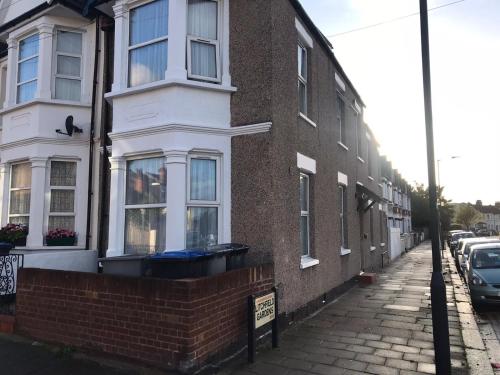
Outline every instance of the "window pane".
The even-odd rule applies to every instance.
[[[191,41],[191,74],[206,77],[217,78],[216,50],[216,46],[213,44],[204,43],[193,41]]]
[[[168,45],[167,41],[163,41],[132,50],[130,51],[129,60],[129,86],[135,86],[151,82],[162,80],[165,78],[165,72],[167,68],[167,63]]]
[[[29,216],[20,216],[18,217],[10,217],[9,219],[9,223],[14,224],[19,224],[27,226],[29,225]]]
[[[73,57],[62,55],[57,55],[57,74],[67,75],[69,76],[80,77],[80,63],[81,59],[78,57]]]
[[[306,211],[306,213],[309,209],[309,180],[307,176],[301,174],[300,177],[300,203],[301,211]]]
[[[53,161],[51,162],[50,179],[50,186],[76,186],[76,162]]]
[[[125,216],[125,254],[147,254],[165,250],[166,226],[166,208],[142,208],[140,209],[127,209]]]
[[[30,201],[31,189],[21,190],[11,191],[10,202],[10,214],[29,214],[30,206]]]
[[[214,201],[216,200],[216,161],[208,159],[191,159],[191,165],[190,194],[191,200]]]
[[[217,244],[218,242],[218,209],[214,207],[189,207],[187,211],[187,223],[186,248],[195,248],[204,247]]]
[[[82,50],[82,34],[73,32],[62,31],[58,31],[57,36],[57,51],[62,52],[74,54],[81,54]]]
[[[168,0],[158,0],[148,4],[135,8],[130,11],[130,44],[131,46],[158,38],[164,36],[168,36]]]
[[[306,86],[303,82],[299,80],[298,86],[299,88],[299,111],[304,114],[307,114],[307,99]]]
[[[188,5],[188,34],[190,35],[213,40],[217,39],[217,1],[197,0],[189,0]]]
[[[38,56],[33,58],[25,61],[19,64],[18,79],[18,83],[24,82],[30,80],[37,78],[38,68]]]
[[[22,60],[31,56],[37,55],[38,54],[39,42],[39,36],[40,35],[36,34],[31,36],[20,41],[19,46],[19,59]]]
[[[301,46],[299,44],[298,49],[298,73],[303,79],[307,80],[307,50]]]
[[[37,80],[18,86],[17,95],[17,103],[20,103],[28,101],[34,99],[37,88]]]
[[[56,99],[76,101],[80,101],[81,97],[81,81],[79,80],[66,79],[60,78],[56,78],[55,83],[55,97]]]
[[[12,165],[11,172],[11,188],[31,188],[31,167],[30,163],[24,163]]]
[[[48,229],[49,231],[55,229],[64,229],[74,231],[75,225],[75,217],[73,216],[49,216]]]
[[[152,158],[147,159],[134,160],[127,162],[127,171],[126,204],[130,205],[166,203],[166,171],[164,167],[164,158]]]
[[[300,239],[301,245],[302,255],[309,255],[309,236],[308,217],[306,216],[301,216],[300,219]]]
[[[75,190],[65,190],[51,189],[50,212],[57,212],[55,213],[64,212],[74,212],[74,208]]]

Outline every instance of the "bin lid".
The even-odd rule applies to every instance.
[[[223,244],[220,244],[207,247],[207,251],[216,253],[220,254],[224,254],[231,255],[231,254],[247,252],[249,250],[249,246],[243,244],[235,243],[227,243]]]
[[[213,257],[214,255],[213,253],[205,251],[204,249],[183,249],[185,250],[169,251],[165,251],[162,253],[158,253],[149,257],[153,261],[191,261],[200,260]]]

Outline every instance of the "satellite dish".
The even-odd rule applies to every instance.
[[[73,117],[74,116],[70,115],[66,118],[65,123],[66,133],[63,132],[59,129],[56,130],[57,133],[67,135],[71,137],[73,134],[74,133],[82,133],[83,131],[82,129],[78,127],[73,124]]]

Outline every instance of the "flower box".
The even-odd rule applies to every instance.
[[[49,246],[74,246],[76,238],[74,237],[64,237],[62,238],[46,238],[46,245]]]
[[[13,243],[14,246],[17,247],[22,247],[26,246],[26,242],[27,238],[25,237],[21,238],[19,238],[14,240]]]

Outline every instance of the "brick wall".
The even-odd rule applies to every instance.
[[[271,264],[238,270],[206,278],[181,280],[116,277],[108,275],[34,269],[24,269],[19,273],[16,308],[16,332],[41,340],[129,358],[165,368],[189,371],[197,368],[210,359],[246,337],[246,322],[247,296],[271,288],[273,283],[273,269]]]

